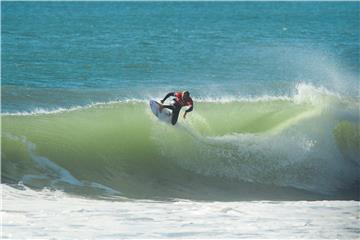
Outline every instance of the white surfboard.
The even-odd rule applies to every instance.
[[[150,100],[149,103],[151,109],[154,115],[157,117],[162,121],[169,123],[171,123],[171,120],[172,114],[170,110],[166,108],[162,109],[162,111],[160,111],[160,105],[157,101],[153,100]]]

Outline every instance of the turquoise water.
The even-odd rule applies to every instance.
[[[82,105],[97,102],[133,98],[147,99],[154,96],[159,97],[171,90],[188,89],[198,98],[233,96],[293,95],[295,86],[300,82],[311,83],[349,95],[358,96],[358,91],[353,84],[358,84],[359,66],[359,2],[309,2],[305,3],[297,2],[278,3],[248,2],[227,3],[217,2],[157,2],[153,3],[139,2],[110,2],[106,3],[92,2],[3,2],[2,7],[2,78],[3,112],[30,111],[40,107],[46,109]]]
[[[359,116],[359,2],[106,2],[3,2],[2,11],[2,181],[11,184],[21,183],[36,189],[47,188],[94,196],[110,194],[134,198],[177,198],[227,200],[302,199],[358,199],[360,123]],[[188,89],[194,97],[194,111],[174,127],[159,122],[150,112],[147,101],[152,98],[160,100],[167,92]]]

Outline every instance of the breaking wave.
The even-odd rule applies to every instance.
[[[359,99],[355,97],[343,97],[312,85],[300,84],[294,96],[269,96],[258,98],[197,99],[195,109],[186,120],[181,119],[175,127],[159,121],[150,111],[146,100],[132,100],[93,104],[83,107],[49,110],[39,109],[32,112],[8,113],[2,114],[2,181],[6,183],[21,183],[34,188],[54,188],[74,193],[95,196],[106,195],[136,198],[160,197],[173,198],[195,198],[250,199],[309,198],[323,196],[338,198],[349,191],[356,198],[357,194],[354,190],[359,182],[360,155],[359,144]]]

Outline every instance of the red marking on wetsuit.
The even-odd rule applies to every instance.
[[[180,104],[182,107],[185,106],[193,106],[193,102],[190,96],[189,99],[190,100],[184,101],[182,92],[177,92],[175,93],[176,101],[176,102]]]

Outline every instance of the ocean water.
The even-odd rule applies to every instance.
[[[1,2],[2,65],[1,70],[1,139],[2,237],[14,239],[33,238],[79,239],[140,238],[359,238],[360,107],[359,96],[360,53],[359,2],[46,2]],[[162,99],[168,92],[189,90],[194,100],[194,111],[174,126],[158,121],[149,108],[148,99]]]

